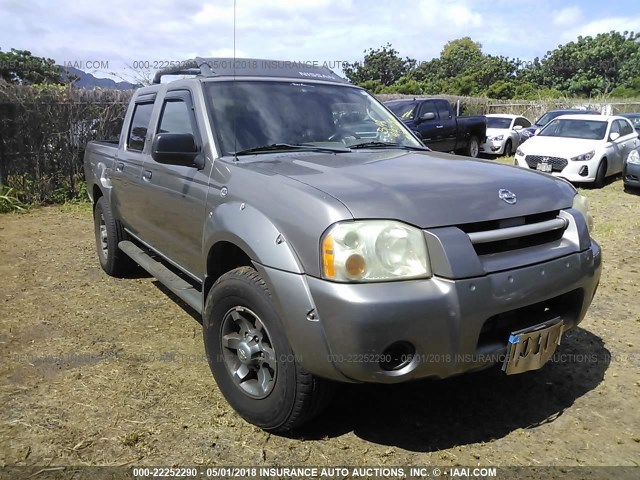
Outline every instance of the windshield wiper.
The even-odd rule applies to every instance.
[[[390,142],[372,141],[368,142],[360,143],[349,146],[350,149],[371,148],[396,148],[408,150],[423,151],[432,151],[427,147],[413,146]]]
[[[350,150],[346,148],[337,148],[316,146],[311,144],[298,144],[276,143],[275,144],[267,145],[241,150],[233,153],[234,156],[282,151],[308,151],[332,153],[350,153]]]

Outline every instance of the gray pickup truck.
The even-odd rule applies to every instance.
[[[401,382],[427,377],[443,378],[500,364],[506,375],[540,368],[553,354],[562,334],[582,321],[595,293],[601,273],[601,249],[589,234],[591,219],[586,201],[567,181],[532,171],[429,151],[409,129],[371,95],[322,67],[260,60],[197,59],[157,74],[154,85],[138,89],[132,98],[118,143],[90,142],[85,153],[86,179],[93,204],[98,259],[108,275],[124,276],[139,264],[202,316],[205,351],[217,385],[232,407],[248,421],[276,433],[294,428],[317,414],[330,398],[336,382]],[[192,75],[166,84],[160,80],[166,75]]]

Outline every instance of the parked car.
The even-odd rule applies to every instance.
[[[638,148],[631,150],[626,159],[623,172],[623,182],[625,187],[634,188],[640,188],[640,146]]]
[[[606,177],[621,172],[623,168],[624,160],[632,149],[638,146],[638,136],[628,119],[618,116],[568,115],[558,117],[549,123],[535,136],[517,149],[515,158],[517,165],[562,177],[572,182],[591,182],[599,187],[603,186]]]
[[[640,113],[629,113],[625,114],[621,114],[620,116],[624,117],[630,120],[630,121],[634,127],[637,132],[640,133]]]
[[[522,130],[521,135],[522,142],[523,142],[532,137],[552,120],[562,115],[576,114],[591,115],[599,115],[599,112],[582,109],[563,109],[561,110],[552,110],[547,112],[540,117],[529,127]]]
[[[480,152],[491,155],[502,155],[509,156],[513,154],[521,142],[520,137],[520,132],[525,128],[531,126],[531,122],[524,117],[516,115],[504,114],[486,114],[487,122],[487,134],[486,141],[480,145]]]
[[[430,99],[404,99],[385,102],[386,106],[413,131],[417,134],[422,141],[433,150],[445,152],[454,152],[472,157],[477,157],[480,151],[480,144],[485,141],[487,124],[485,116],[469,116],[457,117],[448,100],[444,99]]]
[[[284,63],[277,69],[268,61],[199,59],[185,69],[177,67],[156,74],[154,85],[138,89],[131,98],[118,144],[89,142],[84,162],[88,191],[92,200],[98,260],[105,273],[119,277],[139,264],[201,316],[206,356],[221,393],[241,416],[264,429],[279,432],[294,428],[318,413],[329,399],[335,382],[399,383],[425,377],[443,378],[500,364],[507,375],[541,368],[553,354],[563,334],[578,325],[587,312],[601,274],[601,249],[589,234],[592,222],[586,199],[564,180],[508,166],[432,152],[373,96],[322,67]],[[365,112],[378,127],[376,139],[362,138],[334,121],[346,111]],[[163,75],[187,73],[193,77],[162,83]],[[350,118],[344,125],[361,124]]]

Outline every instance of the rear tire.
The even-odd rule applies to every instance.
[[[469,142],[466,149],[465,150],[465,154],[470,157],[475,158],[477,158],[479,154],[479,141],[477,137],[475,136],[471,136],[469,140]]]
[[[211,289],[207,297],[203,319],[203,333],[205,349],[210,367],[219,389],[232,408],[248,422],[275,433],[286,432],[308,421],[322,411],[331,398],[334,390],[334,383],[314,376],[303,369],[293,352],[286,336],[285,330],[274,306],[270,292],[264,280],[253,268],[244,266],[237,268],[221,276]]]
[[[121,277],[126,275],[136,268],[135,262],[123,252],[118,247],[119,242],[127,239],[126,234],[122,225],[113,215],[110,207],[105,197],[100,197],[96,203],[94,210],[94,228],[98,258],[101,266],[108,275],[116,277]]]
[[[603,159],[600,163],[597,170],[594,185],[597,188],[601,188],[605,185],[606,177],[607,165],[607,160]]]

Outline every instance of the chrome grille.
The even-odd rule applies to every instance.
[[[568,163],[567,159],[559,157],[555,157],[535,155],[526,155],[525,160],[530,168],[536,169],[538,163],[550,163],[552,166],[552,171],[556,172],[560,172],[566,167]]]
[[[540,245],[556,241],[562,238],[568,222],[559,216],[559,211],[552,211],[538,214],[492,221],[460,225],[457,226],[466,233],[478,255],[494,254],[518,249]]]

